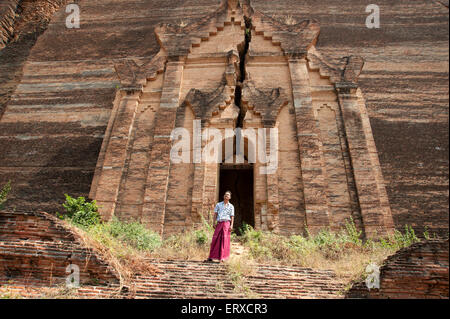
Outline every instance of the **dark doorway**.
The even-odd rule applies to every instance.
[[[235,206],[235,215],[234,228],[235,232],[239,234],[239,228],[245,223],[254,227],[254,208],[253,187],[254,183],[253,178],[253,166],[248,164],[220,164],[220,176],[219,197],[219,201],[223,201],[223,195],[228,189],[232,194],[230,202]]]

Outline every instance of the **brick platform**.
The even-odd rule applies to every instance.
[[[364,282],[357,283],[344,295],[345,283],[336,277],[332,271],[320,270],[294,266],[276,266],[260,264],[256,265],[252,272],[243,277],[242,281],[248,293],[239,292],[235,288],[225,264],[191,261],[161,260],[149,259],[148,262],[160,271],[153,276],[137,275],[129,286],[121,289],[116,272],[93,251],[86,248],[78,241],[77,236],[65,227],[60,220],[46,213],[36,213],[0,212],[0,278],[1,292],[6,289],[27,298],[42,298],[44,288],[64,286],[67,275],[66,268],[70,263],[80,266],[80,278],[81,288],[74,292],[73,298],[246,298],[250,297],[263,298],[448,298],[448,240],[433,240],[417,243],[396,253],[388,258],[381,269],[381,289],[368,291]]]
[[[299,267],[288,267],[264,265],[258,265],[254,275],[248,276],[244,281],[245,286],[249,289],[249,294],[236,291],[233,283],[230,278],[225,265],[216,263],[206,263],[195,261],[172,261],[148,260],[163,272],[157,276],[136,276],[133,282],[134,288],[120,292],[120,288],[116,285],[105,286],[83,286],[74,294],[74,298],[110,298],[131,299],[224,299],[257,298],[284,299],[293,298],[297,299],[336,298],[343,298],[344,284],[338,280],[331,271],[320,271]],[[42,294],[42,290],[27,286],[13,285],[8,289],[27,298],[37,298]]]
[[[78,241],[77,236],[65,227],[60,220],[46,213],[36,213],[0,212],[0,284],[2,288],[26,298],[42,298],[44,289],[51,287],[55,288],[64,286],[67,275],[66,268],[70,263],[80,266],[80,288],[70,297],[79,298],[248,298],[246,294],[237,292],[225,264],[191,261],[159,260],[149,259],[148,262],[160,270],[153,276],[136,275],[130,287],[121,290],[116,272],[93,251],[86,248]],[[344,286],[331,271],[321,271],[300,267],[290,267],[263,265],[257,265],[254,271],[244,279],[244,283],[251,293],[251,297],[268,298],[341,298]]]

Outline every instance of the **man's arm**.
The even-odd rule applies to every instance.
[[[231,216],[230,228],[230,232],[231,232],[233,228],[234,218],[235,211],[234,210],[234,206],[232,206],[232,212],[230,218]]]
[[[213,227],[215,230],[217,223],[217,212],[214,212],[213,223]]]
[[[215,205],[213,204],[215,203],[211,204],[211,208],[214,210],[214,214],[212,224],[214,229],[215,229],[217,222],[217,205]]]

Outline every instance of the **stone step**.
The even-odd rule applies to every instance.
[[[211,289],[216,290],[233,290],[235,285],[229,284],[224,284],[219,282],[209,283],[211,284],[193,286],[188,284],[181,284],[175,281],[169,281],[161,284],[149,283],[136,283],[136,287],[138,287],[143,290],[144,289],[150,290],[151,289],[172,289],[195,290],[202,290],[206,289],[211,290]]]
[[[178,261],[174,260],[166,261],[149,259],[148,262],[160,269],[160,273],[154,276],[137,275],[133,282],[135,286],[133,292],[118,294],[117,287],[89,287],[78,289],[78,296],[85,298],[106,298],[110,297],[119,298],[176,298],[246,298],[243,294],[236,293],[228,274],[226,265],[215,263],[204,263],[200,261]],[[256,273],[245,278],[246,285],[253,293],[262,298],[339,298],[338,292],[344,287],[338,282],[333,272],[327,271],[319,271],[308,268],[261,265],[256,265]],[[54,264],[58,259],[64,262],[78,255],[85,259],[90,252],[76,244],[72,244],[57,242],[33,241],[16,241],[8,242],[0,241],[0,254],[6,254],[10,256],[35,257],[52,259]],[[64,274],[60,276],[54,276],[55,280],[61,280],[65,278],[65,264],[55,266],[52,270],[39,268],[39,276],[43,278],[52,277],[52,272]],[[38,286],[44,286],[49,284],[48,280],[42,280],[38,278],[30,278],[26,284]],[[43,265],[49,265],[49,263],[44,261]],[[29,272],[33,277],[33,270]],[[21,266],[26,269],[26,265]]]
[[[172,296],[186,296],[211,297],[220,278],[224,281],[221,288],[233,290],[233,284],[225,282],[229,281],[228,276],[216,277],[218,273],[226,275],[226,266],[221,264],[211,264],[192,261],[168,261],[152,260],[153,264],[159,268],[164,273],[160,277],[138,276],[135,281],[138,291],[137,296],[150,297]],[[266,298],[339,298],[338,292],[343,288],[342,284],[336,281],[334,273],[330,271],[317,271],[307,268],[262,265],[260,269],[258,264],[257,274],[246,278],[247,286],[257,295]],[[147,289],[156,289],[156,295]],[[213,270],[216,275],[211,279]],[[206,295],[204,291],[211,289]],[[270,274],[272,269],[276,274]]]
[[[173,276],[175,277],[163,277],[153,278],[145,280],[134,280],[135,283],[140,284],[150,283],[163,284],[167,282],[176,282],[181,284],[188,283],[191,285],[198,286],[211,283],[212,282],[225,282],[229,280],[229,277],[223,276],[225,277],[218,277],[212,276],[208,278],[203,278],[199,279],[198,277],[177,277]]]

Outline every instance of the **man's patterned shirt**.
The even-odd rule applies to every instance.
[[[231,220],[231,216],[234,216],[234,206],[229,202],[226,206],[223,201],[217,204],[214,211],[217,212],[217,221],[224,221],[228,220],[229,221]]]

